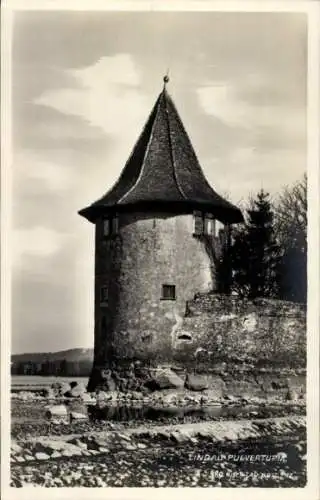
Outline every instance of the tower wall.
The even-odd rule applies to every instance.
[[[211,260],[202,241],[193,236],[193,215],[167,215],[159,213],[150,215],[135,213],[120,215],[117,234],[104,238],[102,221],[96,223],[95,295],[95,368],[108,368],[112,362],[127,360],[147,360],[158,362],[170,361],[176,339],[176,334],[186,310],[186,301],[192,299],[197,292],[206,292],[214,287]],[[176,300],[162,300],[162,284],[175,285]],[[106,287],[104,294],[108,298],[103,302],[101,298],[101,287]]]

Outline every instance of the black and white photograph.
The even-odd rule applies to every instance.
[[[311,268],[311,254],[318,237],[316,206],[317,163],[312,163],[309,108],[312,104],[310,69],[311,18],[320,14],[313,2],[297,2],[299,9],[263,9],[210,9],[156,8],[136,9],[94,9],[86,2],[88,8],[12,9],[10,13],[10,62],[7,82],[10,129],[2,143],[10,152],[2,163],[3,182],[2,215],[11,248],[2,239],[2,300],[10,288],[10,300],[2,321],[8,363],[7,406],[1,413],[8,422],[8,490],[15,499],[21,490],[32,496],[36,488],[63,489],[63,499],[75,488],[90,488],[87,498],[98,488],[142,489],[193,488],[228,490],[280,490],[318,498],[309,445],[317,455],[316,417],[318,374],[309,355],[317,355],[319,330],[312,325],[318,292],[317,263]],[[307,427],[307,405],[314,429]],[[311,383],[308,373],[317,374]]]

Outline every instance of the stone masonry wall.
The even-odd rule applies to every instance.
[[[306,367],[306,309],[304,305],[282,301],[262,299],[251,301],[232,296],[225,296],[212,294],[200,294],[193,300],[188,302],[186,316],[174,339],[174,358],[178,364],[193,365],[199,369],[202,365],[207,369],[221,363],[234,364],[243,364],[254,367],[276,366],[281,367]]]

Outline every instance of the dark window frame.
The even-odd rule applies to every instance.
[[[103,219],[103,238],[106,239],[113,236],[117,235],[119,232],[119,217],[117,213],[113,216],[107,217]],[[108,229],[106,232],[106,223],[108,223]]]
[[[212,214],[208,213],[207,212],[204,216],[204,235],[211,236],[215,236],[215,234],[216,220]]]
[[[204,234],[205,224],[203,213],[199,211],[195,211],[193,214],[193,236],[198,237],[202,236]]]
[[[172,284],[164,283],[166,284],[162,284],[161,295],[161,300],[168,300],[175,301],[176,299],[176,285]]]
[[[104,285],[103,284],[100,288],[100,304],[108,304],[109,297],[109,293],[108,286]],[[106,290],[106,294],[105,292]]]
[[[103,219],[103,237],[106,238],[110,236],[111,232],[111,220],[110,218],[107,218]]]

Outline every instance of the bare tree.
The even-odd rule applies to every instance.
[[[290,187],[285,188],[281,194],[275,207],[275,229],[278,242],[282,250],[281,289],[281,294],[283,299],[305,302],[307,297],[307,175],[305,174],[302,179]]]
[[[286,187],[281,194],[275,207],[275,225],[278,241],[284,248],[291,247],[298,247],[301,251],[306,252],[307,250],[307,175],[304,174],[303,178],[291,187]]]

